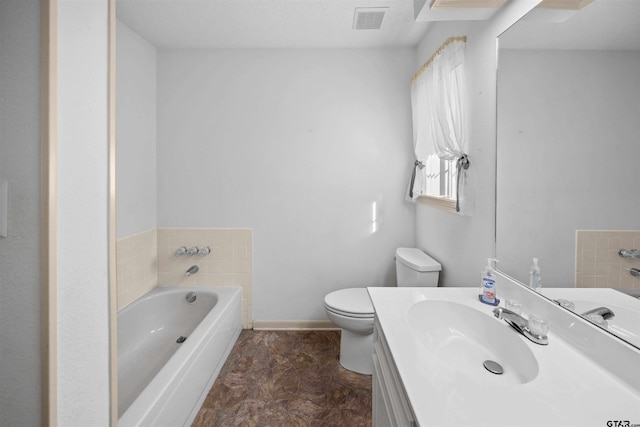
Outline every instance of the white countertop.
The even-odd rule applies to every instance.
[[[501,383],[500,377],[491,374],[467,375],[457,370],[454,366],[434,357],[432,352],[416,339],[409,326],[407,314],[410,306],[418,301],[431,300],[452,301],[478,310],[510,329],[507,323],[492,316],[493,307],[478,302],[477,288],[368,288],[376,312],[376,316],[383,331],[418,423],[423,426],[455,426],[462,425],[485,426],[606,426],[608,420],[627,420],[632,424],[640,424],[640,393],[622,382],[559,338],[551,329],[549,333],[549,345],[541,346],[533,343],[513,330],[529,347],[538,362],[538,374],[533,380],[525,384],[510,385]],[[628,369],[640,369],[637,364]]]

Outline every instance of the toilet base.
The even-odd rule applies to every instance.
[[[340,364],[346,369],[360,374],[371,375],[373,372],[373,333],[369,333],[365,335],[354,333],[341,328],[340,359]]]

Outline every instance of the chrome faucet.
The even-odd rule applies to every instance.
[[[581,314],[581,316],[585,317],[592,314],[598,315],[602,317],[603,319],[607,320],[615,316],[615,313],[610,309],[606,307],[599,307],[587,311]]]
[[[517,331],[533,342],[540,345],[548,345],[548,339],[546,335],[534,333],[529,326],[529,321],[520,315],[510,310],[500,307],[496,307],[493,311],[494,316],[499,319],[502,319]]]
[[[186,271],[185,276],[190,276],[198,272],[199,271],[199,267],[197,265],[193,265]]]

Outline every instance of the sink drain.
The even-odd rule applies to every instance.
[[[497,375],[500,375],[504,373],[504,370],[502,366],[498,363],[494,361],[491,360],[487,360],[483,362],[483,366],[490,372]]]

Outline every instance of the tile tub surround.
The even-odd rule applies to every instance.
[[[640,289],[640,277],[631,276],[628,269],[633,267],[640,269],[640,259],[621,258],[618,254],[619,249],[640,249],[640,231],[635,230],[627,231],[603,230],[576,230],[576,262],[575,287],[580,288]]]
[[[204,427],[228,425],[243,426],[259,425],[264,426],[300,425],[309,426],[371,426],[371,377],[350,372],[341,367],[338,361],[340,331],[261,331],[243,330],[191,427]]]
[[[252,328],[252,229],[193,228],[157,228],[157,286],[240,286],[242,290],[243,329]],[[182,246],[189,248],[196,245],[199,249],[208,246],[212,249],[210,254],[203,257],[196,255],[190,257],[183,255],[178,257],[174,256],[175,250]],[[186,271],[191,265],[196,265],[200,268],[198,273],[188,277],[184,275]]]
[[[117,272],[117,288],[118,310],[123,308],[155,287],[157,283],[156,263],[157,253],[157,231],[154,229],[148,231],[125,237],[117,240],[116,246]]]
[[[241,286],[243,295],[243,328],[252,328],[252,229],[191,228],[159,228],[118,239],[117,244],[117,283],[118,311],[157,286]],[[180,246],[210,247],[211,253],[204,257],[183,255],[177,258],[172,254]],[[194,264],[199,266],[199,272],[191,277],[184,276],[187,269]]]

